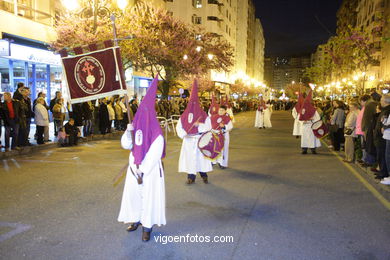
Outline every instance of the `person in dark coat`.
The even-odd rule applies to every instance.
[[[375,127],[374,132],[374,143],[376,147],[377,156],[377,160],[379,167],[379,172],[376,173],[376,179],[382,179],[388,177],[389,177],[389,170],[386,161],[386,141],[383,137],[383,133],[384,123],[389,116],[390,114],[390,104],[386,103],[385,98],[387,97],[382,97],[380,106],[381,110],[377,118]]]
[[[376,122],[377,116],[376,110],[377,108],[378,102],[375,101],[371,99],[366,103],[364,112],[362,120],[362,130],[364,133],[364,142],[365,158],[362,160],[366,163],[362,166],[372,166],[375,164],[376,160],[376,150],[374,142],[374,130]]]
[[[79,144],[78,143],[78,138],[80,135],[79,129],[78,128],[75,124],[75,120],[72,118],[71,117],[67,123],[66,123],[64,127],[66,135],[67,141],[67,145],[71,146]]]
[[[83,136],[86,137],[90,136],[92,134],[93,124],[92,126],[93,118],[94,107],[91,101],[89,101],[87,102],[82,103],[82,108],[83,126],[84,124],[83,132]]]
[[[99,129],[102,135],[103,134],[109,133],[108,132],[110,125],[109,114],[107,106],[107,101],[104,97],[104,99],[102,99],[99,107]]]
[[[10,138],[12,138],[12,142],[11,149],[17,149],[19,129],[19,121],[22,113],[20,109],[20,102],[17,100],[11,98],[11,93],[7,92],[4,95],[4,101],[1,105],[1,109],[0,109],[4,123],[5,129],[5,148],[10,150]]]
[[[23,82],[19,82],[17,85],[17,89],[14,93],[13,95],[13,99],[20,100],[18,101],[22,100],[23,96],[22,94],[22,90],[23,90],[25,86]]]

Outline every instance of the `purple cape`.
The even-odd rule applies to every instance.
[[[190,99],[185,110],[181,116],[180,118],[183,129],[185,130],[187,134],[191,135],[196,134],[199,132],[197,127],[193,124],[197,123],[195,122],[204,123],[207,117],[207,113],[202,109],[199,101],[198,92],[198,83],[196,79],[195,78],[193,85],[190,97]]]
[[[149,150],[152,144],[159,135],[164,136],[158,120],[155,108],[155,101],[157,90],[158,81],[158,77],[156,76],[153,81],[139,107],[133,121],[134,131],[134,143],[132,151],[133,155],[135,159],[134,163],[137,165],[141,164],[145,156]],[[162,158],[166,157],[165,156],[165,147],[164,152]]]

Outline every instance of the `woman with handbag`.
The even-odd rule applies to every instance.
[[[346,119],[344,127],[345,147],[345,157],[344,162],[352,163],[354,160],[355,146],[354,144],[357,139],[356,128],[356,123],[359,112],[359,104],[354,102],[353,102],[349,104],[349,111],[350,111],[347,116]]]
[[[341,101],[336,100],[332,102],[335,109],[331,118],[331,130],[332,128],[331,134],[333,135],[332,142],[335,151],[340,151],[340,147],[344,140],[343,141],[344,134],[345,112],[343,108],[343,104],[344,105]]]

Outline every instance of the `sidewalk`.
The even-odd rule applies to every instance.
[[[36,130],[36,124],[31,124],[30,134],[29,136],[29,140],[32,146],[23,147],[19,150],[5,151],[3,147],[0,152],[0,159],[4,159],[16,156],[28,155],[40,150],[49,149],[53,148],[58,147],[57,141],[54,135],[54,124],[50,122],[49,129],[49,139],[51,141],[41,145],[38,145],[34,137]],[[79,143],[82,143],[92,141],[107,139],[119,138],[123,132],[121,131],[113,131],[115,132],[104,135],[99,134],[95,134],[90,137],[86,138],[79,138]],[[2,132],[1,139],[1,144],[4,145],[4,135],[5,131],[3,126]]]

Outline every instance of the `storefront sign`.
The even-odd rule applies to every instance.
[[[10,54],[10,43],[6,40],[0,40],[0,56],[9,56]]]
[[[6,58],[10,58],[10,59],[26,61],[34,63],[38,63],[54,65],[61,66],[61,59],[59,55],[56,55],[52,52],[45,50],[30,47],[11,43],[10,46],[10,51],[11,52],[6,55],[2,55],[0,52],[0,56],[4,56]],[[2,44],[0,42],[0,50],[1,48]]]

